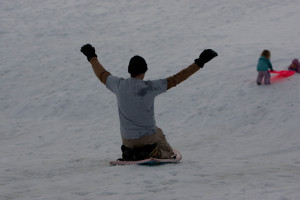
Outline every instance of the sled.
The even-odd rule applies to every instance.
[[[157,165],[171,163],[178,163],[182,158],[182,157],[181,153],[174,149],[173,150],[173,151],[176,156],[176,157],[168,159],[164,159],[152,158],[152,157],[147,159],[135,161],[124,161],[120,160],[114,161],[110,161],[109,164],[114,166],[117,165],[150,165]]]
[[[269,71],[270,73],[274,73],[279,75],[283,77],[287,77],[291,76],[295,74],[295,71],[283,70],[279,71]]]

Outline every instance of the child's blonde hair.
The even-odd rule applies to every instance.
[[[270,59],[271,55],[270,51],[268,50],[263,50],[261,54],[261,56],[266,57],[264,58]]]

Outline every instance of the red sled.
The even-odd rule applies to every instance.
[[[291,76],[295,74],[295,71],[283,70],[279,71],[269,71],[270,73],[274,73],[279,75],[283,77],[287,77]]]
[[[147,159],[135,161],[118,161],[120,160],[114,161],[110,161],[109,164],[112,165],[151,165],[155,165],[171,163],[175,163],[179,162],[182,158],[182,157],[181,153],[174,149],[173,150],[173,151],[176,156],[175,158],[165,159],[152,158],[152,157]]]

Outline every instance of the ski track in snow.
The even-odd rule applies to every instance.
[[[48,0],[42,1],[30,0],[24,1],[2,0],[0,11],[0,111],[0,200],[56,200],[79,199],[92,200],[96,199],[115,200],[119,199],[146,200],[154,199],[169,200],[185,199],[226,200],[254,199],[261,200],[300,200],[300,141],[299,130],[300,78],[299,73],[282,80],[273,75],[271,86],[255,85],[257,61],[262,49],[271,50],[271,61],[275,70],[285,70],[293,58],[299,58],[299,41],[300,30],[297,26],[300,16],[300,3],[295,0],[280,1],[276,0],[238,2],[233,0],[222,2],[214,0],[210,1],[183,0],[173,1],[105,1]],[[220,55],[186,81],[156,99],[156,124],[163,129],[169,142],[182,153],[183,159],[180,163],[153,167],[141,166],[109,166],[108,162],[121,156],[119,126],[116,99],[96,78],[86,59],[80,52],[80,48],[85,42],[94,45],[99,59],[106,69],[114,75],[128,77],[127,66],[130,58],[137,54],[146,58],[149,68],[145,79],[157,79],[171,76],[188,65],[206,48],[212,48]]]

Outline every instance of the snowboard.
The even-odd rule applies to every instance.
[[[176,156],[175,158],[165,159],[152,158],[152,157],[147,159],[135,161],[123,161],[119,160],[115,161],[110,161],[109,164],[114,166],[117,165],[150,165],[157,165],[171,163],[178,163],[182,158],[182,156],[180,152],[174,149],[173,150],[173,151]]]

